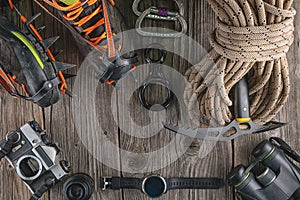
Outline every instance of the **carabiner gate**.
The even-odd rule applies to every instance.
[[[165,37],[170,38],[180,37],[186,33],[187,31],[187,23],[183,16],[183,12],[182,2],[179,0],[174,0],[179,9],[179,12],[172,12],[167,10],[169,9],[165,8],[158,8],[154,6],[151,7],[142,12],[138,11],[138,6],[140,2],[140,0],[135,0],[132,6],[133,12],[138,16],[139,16],[136,22],[136,29],[139,34],[143,36],[161,37]],[[181,26],[181,30],[180,32],[176,31],[167,33],[160,33],[148,31],[145,30],[145,28],[142,28],[142,23],[145,19],[159,20],[166,21],[176,21],[180,22]]]

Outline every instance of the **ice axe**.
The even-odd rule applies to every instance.
[[[208,140],[219,141],[229,141],[241,135],[250,134],[260,133],[276,129],[288,124],[274,121],[267,122],[266,124],[262,125],[255,124],[251,119],[250,114],[249,91],[247,77],[245,76],[238,82],[234,89],[234,107],[235,119],[228,125],[224,127],[202,128],[193,129],[191,128],[185,128],[178,126],[170,124],[164,124],[165,128],[177,133],[191,137],[196,138]]]

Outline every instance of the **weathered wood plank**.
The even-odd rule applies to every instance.
[[[213,144],[194,141],[182,157],[168,166],[161,169],[156,167],[170,160],[172,152],[163,151],[160,163],[153,163],[145,154],[140,156],[119,157],[119,152],[107,152],[100,147],[94,149],[94,154],[99,157],[104,153],[110,155],[118,155],[115,161],[122,168],[128,167],[134,173],[122,172],[121,176],[132,176],[141,178],[150,174],[160,174],[166,177],[218,177],[225,178],[228,173],[233,166],[242,163],[246,164],[251,160],[250,153],[254,146],[264,138],[275,135],[283,138],[294,148],[299,151],[300,142],[298,132],[300,124],[298,119],[300,112],[297,100],[300,96],[300,92],[298,86],[300,82],[299,57],[299,43],[300,18],[297,14],[295,21],[296,28],[295,41],[289,52],[288,57],[290,64],[292,87],[290,99],[278,116],[277,120],[290,122],[290,125],[280,130],[265,134],[254,136],[244,136],[232,142],[220,142],[204,159],[199,149]],[[82,172],[89,173],[95,179],[97,187],[92,199],[148,199],[138,191],[125,190],[121,191],[102,191],[99,187],[99,177],[104,176],[118,176],[120,172],[104,165],[95,158],[87,149],[80,139],[72,115],[72,100],[65,95],[58,104],[44,110],[33,104],[19,99],[14,99],[1,89],[0,104],[1,113],[0,122],[0,138],[4,138],[6,133],[19,127],[27,121],[34,119],[43,124],[51,137],[63,150],[60,157],[70,161],[73,166],[73,173]],[[114,89],[109,86],[99,85],[95,99],[97,120],[101,121],[102,127],[107,137],[117,146],[124,150],[141,154],[161,149],[174,138],[175,134],[161,129],[157,135],[149,135],[153,131],[149,129],[142,133],[138,133],[136,128],[128,124],[128,120],[132,119],[137,125],[146,126],[153,118],[157,127],[161,126],[160,121],[163,116],[153,116],[140,105],[136,92],[130,95],[123,91],[119,91],[115,94]],[[84,58],[79,51],[69,30],[64,27],[45,13],[31,1],[25,0],[19,5],[20,10],[28,17],[34,13],[41,12],[42,16],[36,21],[37,26],[46,24],[47,28],[43,34],[46,38],[60,35],[60,41],[53,46],[54,50],[64,49],[64,54],[57,60],[77,64],[77,68],[69,71],[76,74]],[[202,45],[207,50],[211,49],[207,38],[215,26],[215,16],[206,1],[184,0],[185,17],[188,21],[188,34]],[[0,161],[0,198],[5,200],[16,199],[29,199],[29,191],[5,161]],[[226,187],[219,190],[185,190],[170,191],[159,199],[234,199],[234,194],[232,188]],[[136,18],[131,10],[133,0],[127,1],[115,1],[127,20],[130,28],[134,28]],[[166,64],[183,74],[189,65],[187,62],[177,56],[168,53]],[[174,104],[167,111],[167,120],[179,121],[180,110],[178,104]],[[41,199],[63,199],[62,192],[62,184],[59,185]],[[16,24],[20,24],[20,20],[7,9],[4,14]],[[151,90],[150,100],[154,101],[161,96],[162,90]],[[172,24],[166,24],[147,21],[146,26],[156,25],[173,28]],[[94,130],[89,123],[90,118],[84,118],[81,123],[86,124],[87,132]],[[157,1],[153,0],[141,3],[141,8],[156,5]],[[97,134],[87,134],[87,140],[91,142],[99,139]],[[92,85],[83,85],[78,92],[84,94]],[[169,2],[158,2],[171,9],[177,8]],[[151,138],[141,139],[128,135],[133,133],[138,134]],[[189,140],[180,143],[176,150],[180,153],[182,145],[189,145]],[[147,76],[147,71],[139,69],[138,73],[143,77]],[[300,2],[295,1],[294,5],[296,9],[300,11]],[[73,88],[74,80],[70,80],[69,84],[71,90]],[[138,173],[145,167],[148,172]],[[128,77],[127,81],[134,85],[133,81]],[[127,124],[128,131],[122,129]],[[121,129],[119,131],[116,125],[120,125]],[[198,54],[191,50],[190,54]],[[203,56],[199,54],[199,59]]]
[[[136,173],[122,173],[124,177],[129,176],[142,178],[150,174],[160,174],[166,177],[225,177],[231,168],[232,160],[231,143],[219,143],[206,157],[202,158],[203,150],[199,150],[206,145],[197,140],[189,147],[184,155],[176,161],[168,166],[156,169],[163,164],[165,160],[171,160],[171,156],[174,152],[165,151],[162,155],[162,162],[160,163],[149,159],[145,154],[161,149],[169,143],[176,135],[165,130],[161,126],[161,120],[166,120],[166,117],[159,120],[152,118],[152,123],[149,118],[153,113],[146,110],[140,105],[138,98],[137,93],[133,93],[130,99],[130,105],[127,104],[128,94],[121,93],[119,97],[120,123],[123,127],[129,121],[125,116],[129,117],[138,125],[146,127],[149,123],[153,124],[148,128],[149,133],[147,139],[140,139],[135,137],[131,137],[130,134],[138,134],[137,130],[132,125],[127,132],[121,130],[120,139],[120,144],[122,149],[143,155],[139,157],[133,157],[127,162],[123,159],[122,166],[131,168],[132,172],[136,171]],[[209,49],[208,36],[214,27],[215,19],[211,10],[206,1],[184,1],[185,14],[188,24],[188,34],[202,45],[205,49]],[[182,190],[170,191],[158,199],[232,199],[233,195],[228,187],[218,190]],[[168,52],[168,58],[164,64],[168,65],[182,73],[191,66],[182,59]],[[176,123],[179,119],[177,118],[179,114],[178,104],[174,104],[167,110],[167,120],[171,120]],[[138,191],[123,190],[124,199],[149,199]],[[162,90],[153,88],[149,97],[150,102],[157,102],[161,95]],[[160,26],[172,28],[172,24],[166,24],[147,20],[144,26]],[[124,13],[131,9],[132,1],[128,2],[119,3]],[[152,5],[157,5],[157,1],[144,1],[140,4],[141,9],[146,8]],[[170,11],[178,8],[171,6],[171,2],[159,1],[159,7],[168,7]],[[134,28],[136,18],[128,14],[128,20],[130,28]],[[160,127],[161,131],[157,131],[156,135],[149,134],[154,131],[150,127]],[[138,74],[144,77],[147,70],[140,69]],[[168,42],[174,42],[171,40],[161,40],[162,45]],[[181,145],[189,145],[189,141],[182,141]],[[141,168],[145,168],[148,172],[140,173]],[[129,116],[127,112],[128,106],[130,107],[131,115]],[[140,133],[145,137],[148,133]],[[199,54],[199,61],[203,55]],[[178,154],[181,149],[178,145]],[[193,49],[189,51],[196,54]]]

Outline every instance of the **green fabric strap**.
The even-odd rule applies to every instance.
[[[44,70],[44,64],[41,59],[39,55],[36,50],[32,45],[27,39],[27,38],[22,35],[22,34],[18,32],[12,31],[12,34],[17,37],[20,41],[22,41],[31,52],[35,58],[42,70],[43,68]]]
[[[77,2],[77,0],[60,0],[61,2],[67,5],[71,5]]]

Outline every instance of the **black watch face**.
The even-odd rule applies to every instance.
[[[144,182],[143,188],[145,193],[150,197],[152,198],[156,198],[161,196],[166,190],[166,184],[163,178],[162,178],[158,176],[154,176],[152,177],[148,177]]]

